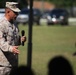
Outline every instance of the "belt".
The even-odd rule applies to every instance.
[[[0,67],[6,67],[13,68],[10,66],[6,66],[0,65]]]

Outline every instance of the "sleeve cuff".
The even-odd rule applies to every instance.
[[[13,47],[11,45],[9,48],[9,52],[13,52]]]

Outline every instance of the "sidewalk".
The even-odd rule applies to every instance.
[[[68,21],[69,21],[69,25],[76,25],[76,18],[69,18]]]

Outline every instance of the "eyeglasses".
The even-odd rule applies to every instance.
[[[12,11],[17,15],[20,13]]]

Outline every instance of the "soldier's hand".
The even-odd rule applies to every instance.
[[[14,53],[17,54],[15,53],[19,54],[18,46],[13,46],[13,53]]]
[[[26,36],[22,36],[21,38],[21,42],[25,42],[26,40]]]

